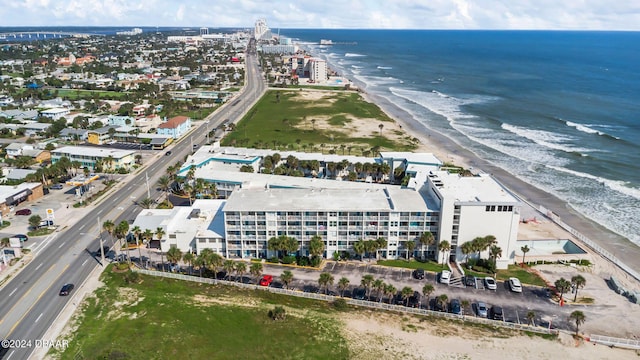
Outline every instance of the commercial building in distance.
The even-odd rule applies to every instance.
[[[87,167],[94,170],[97,162],[101,162],[104,169],[117,169],[124,168],[128,170],[135,164],[135,151],[97,147],[75,146],[66,146],[51,151],[51,160],[53,164],[59,161],[61,157],[66,157],[71,161],[78,161],[82,167]]]

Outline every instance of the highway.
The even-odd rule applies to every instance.
[[[0,288],[0,339],[19,340],[23,343],[13,343],[14,347],[7,349],[0,349],[0,359],[28,359],[42,340],[56,340],[42,338],[67,304],[74,299],[73,295],[79,291],[80,286],[96,268],[103,265],[91,254],[100,248],[99,239],[102,235],[106,245],[111,245],[108,234],[101,234],[101,223],[110,219],[116,224],[123,220],[130,221],[142,210],[134,202],[147,196],[147,175],[151,198],[157,198],[161,192],[155,188],[158,178],[166,174],[166,168],[193,152],[193,144],[204,144],[207,139],[207,130],[213,130],[228,119],[237,122],[263,94],[266,90],[266,84],[259,69],[254,47],[250,46],[246,54],[245,86],[236,97],[210,115],[180,141],[168,148],[173,153],[166,157],[164,151],[157,153],[142,171],[137,171],[136,175],[128,177],[129,181],[119,183],[109,195],[95,205],[88,207],[86,215],[62,232],[52,234],[33,253],[34,258],[16,275]],[[73,283],[76,287],[70,296],[59,296],[58,292],[64,283]]]

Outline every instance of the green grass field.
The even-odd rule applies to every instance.
[[[417,147],[408,134],[399,141],[391,137],[392,131],[384,132],[384,124],[390,129],[393,120],[374,104],[365,101],[358,93],[344,91],[326,92],[321,100],[303,99],[301,90],[273,90],[267,92],[237,125],[235,130],[223,139],[222,144],[226,146],[240,146],[286,150],[315,151],[327,153],[332,151],[339,154],[348,153],[359,155],[377,146],[382,150],[411,151]],[[382,134],[375,132],[366,136],[354,136],[348,127],[354,118],[375,122],[377,131],[378,124],[383,124]]]
[[[189,359],[344,359],[349,358],[347,345],[333,316],[334,310],[327,303],[278,295],[261,291],[244,291],[234,287],[216,286],[144,276],[140,277],[140,283],[128,284],[124,281],[124,275],[111,272],[109,267],[102,276],[102,280],[106,285],[98,290],[95,296],[87,301],[81,316],[75,320],[74,332],[69,340],[70,347],[59,356],[63,359],[168,359],[172,358]],[[284,305],[287,312],[286,320],[273,321],[267,316],[274,304]]]

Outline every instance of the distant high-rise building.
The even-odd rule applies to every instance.
[[[208,28],[206,27],[201,27],[200,30],[200,35],[208,35]]]
[[[270,40],[272,36],[271,31],[267,25],[266,20],[264,19],[258,19],[255,24],[254,34],[254,38],[257,40]]]

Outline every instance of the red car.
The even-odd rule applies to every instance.
[[[272,283],[273,279],[273,276],[271,275],[264,275],[260,280],[259,284],[262,286],[268,286]]]
[[[29,209],[21,209],[16,211],[16,215],[31,215],[32,211]]]

